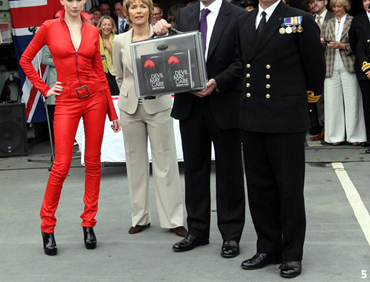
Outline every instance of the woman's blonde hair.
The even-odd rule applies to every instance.
[[[345,9],[347,13],[351,8],[351,4],[349,0],[330,0],[330,6],[331,8],[336,4],[334,3],[339,2]]]
[[[152,16],[154,12],[154,8],[152,0],[124,0],[123,2],[123,6],[125,7],[127,14],[127,23],[131,25],[132,23],[129,17],[129,8],[133,3],[137,1],[141,1],[144,4],[148,6],[149,10],[149,17],[148,22],[150,25],[152,18]]]
[[[117,28],[115,23],[112,17],[111,17],[107,15],[103,15],[100,19],[97,25],[98,30],[99,28],[100,35],[102,35],[102,32],[100,28],[104,19],[106,19],[110,20],[110,21],[112,25],[112,29],[111,33],[115,33],[114,34],[117,32]]]

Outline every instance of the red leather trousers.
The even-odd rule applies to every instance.
[[[83,199],[85,206],[84,211],[81,215],[82,223],[81,225],[85,227],[93,227],[96,223],[95,216],[98,209],[98,202],[100,186],[101,170],[100,153],[101,155],[101,146],[107,109],[107,99],[105,93],[102,91],[91,93],[89,97],[82,99],[78,98],[76,92],[70,91],[57,97],[54,118],[55,154],[55,160],[50,174],[45,193],[40,214],[42,222],[41,227],[42,231],[48,233],[53,233],[56,222],[55,214],[59,201],[63,183],[69,171],[71,163],[73,151],[75,136],[81,116],[84,122],[85,137],[85,191]]]

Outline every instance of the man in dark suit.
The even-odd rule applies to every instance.
[[[99,8],[102,13],[102,15],[104,15],[111,16],[112,12],[111,6],[110,6],[109,2],[105,1],[102,1],[99,7]]]
[[[367,138],[367,142],[362,146],[370,146],[370,77],[370,65],[367,64],[370,63],[370,0],[363,0],[363,6],[365,13],[359,15],[354,18],[351,25],[349,32],[350,45],[352,49],[355,54],[355,69],[357,77],[362,94],[366,129]],[[370,154],[370,148],[365,152]]]
[[[121,10],[123,5],[121,0],[116,0],[114,4],[114,18],[120,17],[118,16],[121,14]]]
[[[333,17],[334,17],[334,13],[327,10],[327,8],[328,0],[311,0],[312,3],[313,1],[313,6],[314,18],[317,24],[319,25],[320,29],[321,29],[324,22],[325,21]]]
[[[181,31],[203,30],[200,23],[204,19],[201,15],[208,9],[209,13],[206,17],[207,30],[204,34],[206,66],[208,76],[207,89],[196,93],[180,93],[175,95],[172,116],[180,121],[180,127],[184,157],[185,177],[185,197],[187,213],[188,230],[188,236],[173,246],[174,251],[188,251],[199,245],[205,245],[209,243],[211,205],[210,192],[211,148],[212,142],[215,150],[216,172],[216,194],[218,227],[223,239],[221,251],[221,257],[234,257],[239,254],[239,243],[244,225],[245,215],[245,204],[244,185],[241,152],[241,133],[238,127],[239,108],[241,91],[241,80],[242,68],[236,52],[236,26],[238,16],[247,12],[242,9],[223,0],[200,0],[202,1],[180,9],[177,15],[175,28]],[[162,19],[152,28],[156,34],[165,34],[171,25]]]
[[[311,104],[308,106],[312,106],[312,110],[311,115],[314,116],[314,120],[316,120],[314,126],[310,129],[310,133],[314,135],[318,134],[319,135],[309,138],[313,141],[324,140],[324,122],[325,118],[324,113],[324,94],[322,94],[315,106]],[[313,4],[314,19],[320,28],[321,29],[325,21],[334,17],[334,13],[327,10],[326,7],[329,1],[325,0],[312,0]]]
[[[127,17],[127,13],[125,8],[123,4],[123,2],[117,1],[114,6],[116,16],[114,19],[117,29],[116,35],[117,34],[121,34],[129,30],[129,25],[126,18]]]
[[[242,137],[249,205],[252,218],[257,235],[257,253],[251,258],[244,261],[242,267],[249,270],[261,268],[269,264],[281,263],[281,276],[290,278],[300,275],[306,224],[304,203],[305,145],[305,133],[309,126],[309,120],[307,98],[307,90],[322,94],[325,74],[325,63],[323,49],[320,42],[320,31],[312,16],[301,10],[289,7],[279,0],[260,0],[258,9],[238,18],[238,48],[240,52],[244,69],[243,93],[241,103],[240,125],[243,130]],[[310,97],[311,101],[319,97]]]

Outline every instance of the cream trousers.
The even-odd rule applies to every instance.
[[[142,104],[138,106],[137,111],[133,114],[128,114],[120,109],[120,119],[122,127],[126,157],[126,163],[131,204],[132,214],[132,226],[141,225],[145,225],[151,222],[151,217],[149,205],[149,172],[148,149],[148,136],[151,144],[153,178],[157,208],[161,227],[164,228],[173,228],[184,225],[184,211],[179,176],[176,148],[173,125],[173,120],[170,116],[170,108],[164,111],[153,114],[147,114]]]
[[[336,53],[335,58],[332,77],[325,79],[324,87],[325,99],[324,105],[325,113],[325,141],[329,143],[333,143],[346,141],[351,143],[358,142],[366,142],[366,131],[365,127],[363,105],[361,93],[355,73],[348,73],[345,68],[339,53]]]

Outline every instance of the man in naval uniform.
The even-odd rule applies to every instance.
[[[243,130],[243,150],[250,211],[257,236],[257,252],[253,257],[244,261],[242,267],[249,270],[261,268],[267,265],[280,263],[280,276],[290,278],[300,275],[306,224],[303,192],[305,168],[305,136],[310,124],[308,111],[307,92],[309,90],[311,102],[318,101],[318,96],[313,95],[322,93],[325,74],[325,65],[323,49],[320,42],[320,30],[312,16],[301,10],[289,7],[279,0],[259,0],[259,8],[238,18],[238,48],[241,55],[244,69],[244,79],[240,113],[240,125]]]

